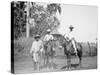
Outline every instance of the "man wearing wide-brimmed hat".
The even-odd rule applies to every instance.
[[[68,40],[70,40],[72,44],[74,49],[74,52],[77,56],[77,50],[76,43],[75,39],[73,35],[73,31],[74,27],[71,25],[70,24],[69,31],[69,32],[67,36],[64,36],[67,38],[68,36]]]
[[[43,40],[44,42],[44,49],[47,49],[48,43],[48,42],[53,40],[54,39],[53,35],[50,34],[51,30],[49,29],[48,28],[47,33],[44,38]]]
[[[51,30],[49,29],[48,28],[47,33],[44,38],[44,42],[45,41],[53,40],[54,39],[53,35],[50,34]]]
[[[51,30],[49,29],[47,29],[47,34],[44,36],[43,41],[44,44],[42,45],[44,45],[45,55],[46,56],[48,57],[49,53],[48,55],[48,50],[50,50],[50,45],[51,47],[50,42],[53,41],[54,38],[52,34],[51,35]],[[46,57],[46,62],[45,60],[44,64],[48,64],[48,60],[49,61]],[[49,49],[48,47],[49,45]],[[48,48],[48,49],[47,50],[47,48]]]
[[[32,54],[32,58],[34,65],[34,69],[37,69],[35,68],[39,69],[39,53],[42,47],[42,41],[40,39],[40,35],[37,35],[33,38],[35,38],[35,41],[33,41],[32,46],[30,52]]]

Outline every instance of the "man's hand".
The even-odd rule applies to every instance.
[[[30,51],[30,55],[33,56],[33,51]]]

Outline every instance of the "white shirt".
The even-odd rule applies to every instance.
[[[45,34],[44,41],[54,40],[52,39],[54,39],[52,35],[51,34],[47,34],[46,36]]]
[[[30,53],[34,52],[38,52],[42,47],[42,41],[40,39],[39,41],[35,41],[32,43],[32,47],[31,48]]]
[[[67,34],[66,32],[65,39],[67,36],[70,40],[71,39],[75,36],[73,36],[73,32],[68,32]]]

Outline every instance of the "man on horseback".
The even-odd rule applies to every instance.
[[[54,39],[53,35],[50,34],[51,30],[49,29],[48,28],[47,33],[44,37],[43,39],[44,43],[44,47],[46,59],[45,65],[46,64],[50,63],[49,62],[49,57],[53,56],[52,55],[52,53],[55,53],[53,51],[55,50],[51,49],[52,47],[52,40]]]
[[[50,34],[51,30],[49,29],[48,28],[47,33],[44,37],[43,42],[44,40],[45,50],[47,45],[48,47],[49,42],[53,40],[54,40],[54,39],[53,35]]]
[[[54,39],[53,35],[50,34],[51,30],[49,29],[48,28],[47,33],[44,37],[43,42],[44,40],[44,45],[48,45],[48,42],[53,40]]]
[[[71,41],[72,44],[74,49],[74,52],[77,56],[77,49],[75,39],[72,32],[74,28],[72,25],[69,27],[70,30],[68,34],[69,35],[65,37],[68,39],[66,40]]]
[[[69,31],[70,30],[68,34],[64,36],[65,38],[65,43],[63,44],[62,45],[64,49],[64,54],[65,54],[67,58],[67,61],[68,69],[72,68],[71,67],[71,56],[75,54],[77,55],[79,59],[79,64],[81,68],[82,53],[82,47],[81,43],[75,41],[72,31],[74,28],[72,25],[69,27]]]
[[[53,40],[54,39],[53,35],[50,34],[51,30],[49,29],[48,28],[47,33],[44,38],[44,42],[45,41]]]
[[[39,54],[42,47],[42,41],[40,39],[40,35],[36,35],[35,38],[35,40],[32,44],[31,51],[30,49],[30,54],[32,54],[32,58],[34,65],[34,69],[37,68],[39,69]]]

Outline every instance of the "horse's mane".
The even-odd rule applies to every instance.
[[[60,42],[62,44],[66,42],[66,40],[64,36],[60,34],[52,34],[54,38]]]

